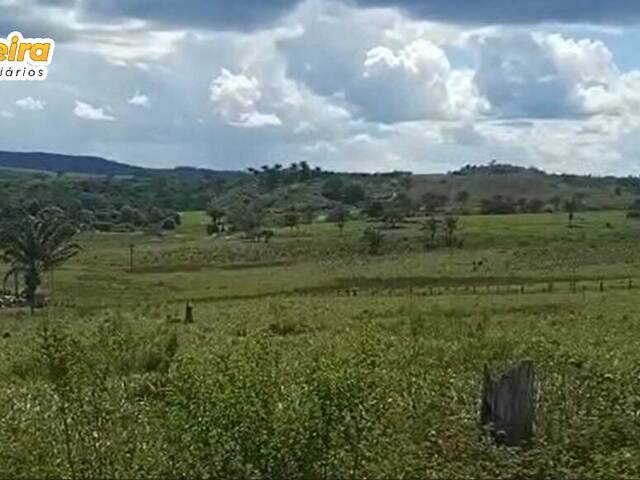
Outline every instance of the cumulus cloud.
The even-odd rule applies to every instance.
[[[77,5],[78,13],[93,21],[97,20],[108,21],[121,20],[125,18],[143,19],[164,26],[175,26],[182,27],[187,26],[223,30],[233,29],[238,30],[248,30],[258,28],[270,24],[286,13],[297,4],[300,0],[244,0],[235,4],[224,0],[192,0],[187,3],[173,0],[143,0],[134,2],[129,0],[87,0],[79,3],[72,0],[60,0],[67,5]]]
[[[555,34],[540,34],[525,32],[517,32],[479,37],[474,40],[478,58],[475,80],[479,93],[486,99],[493,114],[506,117],[557,118],[574,118],[591,115],[620,113],[625,103],[624,81],[614,61],[611,51],[601,42],[587,39],[575,40]]]
[[[472,82],[465,81],[464,73],[453,70],[445,51],[428,40],[419,40],[411,43],[396,51],[382,46],[375,47],[368,51],[364,63],[363,80],[351,94],[355,101],[364,108],[370,119],[389,123],[427,119],[445,119],[473,115],[477,102]]]
[[[221,74],[212,81],[210,89],[210,99],[214,106],[216,112],[228,123],[232,125],[244,127],[276,126],[282,124],[281,120],[274,113],[263,113],[257,110],[262,96],[259,81],[255,78],[246,76],[242,74],[234,74],[224,68]]]
[[[613,35],[598,27],[544,25],[522,27],[516,24],[555,18],[572,13],[559,12],[546,0],[515,6],[512,0],[480,0],[469,5],[449,1],[315,0],[271,2],[248,0],[221,12],[222,2],[150,2],[51,0],[22,0],[3,7],[2,25],[22,29],[26,36],[50,35],[59,43],[47,82],[5,82],[3,93],[10,99],[32,98],[47,107],[37,115],[22,114],[3,122],[5,148],[49,150],[100,155],[140,164],[169,166],[184,162],[218,168],[241,168],[262,161],[304,160],[340,170],[406,169],[422,172],[447,170],[471,161],[485,161],[491,158],[558,171],[627,172],[629,160],[640,153],[636,140],[640,130],[640,63],[629,53],[634,37],[625,29]],[[139,107],[134,115],[117,115],[105,105],[121,105]],[[597,14],[598,0],[585,9],[581,1],[579,15]],[[68,121],[72,117],[113,122],[106,129],[93,122]],[[499,25],[487,26],[483,16],[508,17]],[[37,138],[23,134],[36,128],[44,133]],[[21,112],[22,107],[16,105],[5,112]],[[606,2],[614,11],[620,5]]]
[[[434,119],[456,118],[472,115],[479,105],[470,74],[464,70],[452,66],[446,47],[458,40],[459,32],[453,27],[408,21],[394,10],[359,10],[333,4],[311,4],[300,10],[299,17],[304,18],[304,30],[302,34],[279,43],[288,60],[288,74],[322,96],[339,98],[354,108],[354,114],[361,116],[365,121],[389,123]]]
[[[170,0],[85,0],[81,2],[74,0],[24,0],[31,11],[56,8],[72,10],[75,16],[88,22],[112,24],[132,19],[144,21],[165,28],[188,28],[247,31],[265,28],[292,11],[303,0],[246,0],[231,4],[223,0],[193,0],[187,3]],[[561,5],[555,0],[530,0],[526,2],[509,0],[476,0],[472,2],[459,2],[448,0],[343,0],[344,3],[355,4],[361,7],[382,7],[398,9],[415,17],[444,22],[468,24],[531,24],[543,22],[614,24],[631,24],[640,22],[640,4],[631,0],[590,0],[585,6],[585,0],[561,0]]]
[[[358,4],[365,6],[393,6],[419,17],[448,22],[479,24],[529,24],[543,22],[556,22],[614,24],[628,24],[640,21],[640,4],[627,0],[565,0],[529,0],[525,2],[510,0],[476,0],[472,2],[466,2],[446,0],[358,0]]]
[[[30,96],[17,100],[15,103],[18,107],[24,110],[29,111],[39,111],[45,109],[46,102],[36,99]]]
[[[78,117],[86,120],[99,121],[115,121],[115,117],[106,113],[103,108],[95,107],[87,103],[82,102],[76,100],[76,105],[74,110],[74,114]]]
[[[149,97],[146,95],[136,91],[136,93],[131,97],[127,100],[128,104],[135,106],[142,107],[149,107],[151,104]]]

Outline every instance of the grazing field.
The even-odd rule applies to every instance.
[[[213,239],[205,235],[205,215],[187,212],[177,231],[161,238],[138,234],[82,234],[82,254],[46,278],[53,304],[31,316],[27,310],[0,310],[0,477],[76,478],[191,477],[236,478],[639,478],[640,474],[640,222],[626,218],[623,212],[578,213],[571,229],[564,214],[460,217],[463,248],[424,250],[419,220],[385,231],[380,255],[369,255],[360,237],[366,222],[348,222],[341,233],[334,224],[320,223],[276,231],[270,243],[248,242],[237,236]],[[498,448],[482,435],[478,424],[483,369],[497,373],[517,361],[532,360],[537,378],[535,438],[529,449]],[[186,302],[192,304],[195,323],[183,324]]]

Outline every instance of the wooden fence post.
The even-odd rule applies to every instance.
[[[485,432],[489,433],[497,444],[506,446],[515,447],[525,446],[531,443],[533,436],[533,427],[535,408],[535,379],[533,366],[531,362],[525,361],[514,367],[497,379],[493,380],[485,366],[480,418],[481,426]]]

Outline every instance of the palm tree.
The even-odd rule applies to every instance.
[[[42,275],[76,255],[81,248],[71,241],[76,233],[76,229],[60,214],[36,216],[26,215],[22,220],[13,225],[11,229],[4,232],[6,236],[4,259],[12,265],[5,277],[5,281],[12,276],[21,275],[24,280],[26,296],[33,313],[35,305],[35,294],[37,289],[41,284]]]

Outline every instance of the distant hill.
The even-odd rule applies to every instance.
[[[88,156],[76,156],[59,154],[36,152],[14,152],[0,151],[0,167],[5,168],[31,170],[59,173],[71,173],[91,175],[100,175],[129,176],[143,173],[145,169],[124,164],[98,157]]]
[[[640,196],[640,177],[595,177],[588,175],[548,174],[542,170],[492,162],[485,165],[468,165],[456,171],[439,174],[421,174],[413,175],[409,172],[391,172],[378,174],[326,172],[319,169],[309,170],[307,180],[295,180],[302,175],[303,161],[293,169],[279,165],[246,171],[220,171],[191,167],[178,167],[171,169],[142,168],[92,156],[77,156],[36,152],[12,152],[0,151],[0,181],[21,185],[23,177],[59,175],[72,181],[74,177],[116,177],[142,185],[141,191],[158,190],[166,208],[190,209],[203,208],[213,191],[219,197],[237,198],[237,194],[261,194],[265,202],[278,211],[292,205],[300,206],[309,205],[326,208],[334,203],[323,192],[327,182],[338,180],[345,188],[354,183],[363,189],[368,199],[387,200],[400,191],[405,191],[411,199],[421,205],[437,197],[444,203],[440,208],[474,212],[480,211],[483,204],[495,197],[502,197],[523,206],[526,202],[541,204],[546,209],[553,205],[556,210],[569,199],[578,198],[583,209],[618,210],[625,209]]]
[[[149,176],[170,173],[184,178],[201,177],[212,177],[229,179],[244,175],[240,172],[211,170],[192,167],[177,167],[173,169],[158,169],[138,167],[94,156],[79,156],[39,152],[14,152],[0,151],[0,169],[25,170],[32,171],[82,175],[103,176]]]
[[[454,200],[462,191],[467,195],[469,207],[477,207],[481,201],[498,195],[515,199],[540,199],[546,202],[558,197],[564,201],[573,197],[581,198],[584,205],[589,208],[601,210],[610,209],[625,209],[636,198],[640,195],[640,179],[631,177],[596,177],[588,175],[552,174],[533,168],[526,168],[505,164],[490,164],[486,165],[468,166],[459,170],[445,174],[429,174],[413,176],[409,194],[417,201],[427,193],[442,195]]]

